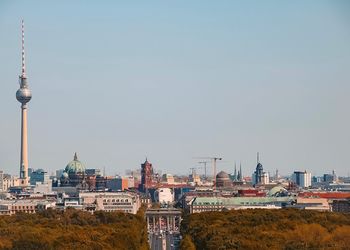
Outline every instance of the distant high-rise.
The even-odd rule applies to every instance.
[[[50,180],[49,175],[47,172],[42,169],[37,169],[37,170],[32,172],[30,175],[30,184],[32,185],[36,185],[38,181],[39,182],[43,184],[47,184],[49,181]]]
[[[27,103],[31,100],[32,96],[31,92],[28,85],[27,80],[25,64],[24,36],[24,22],[22,19],[22,65],[21,74],[19,77],[20,88],[16,91],[16,99],[22,104],[21,107],[21,144],[20,167],[20,185],[24,186],[28,186],[28,158],[27,125]]]
[[[312,186],[311,185],[311,173],[306,171],[294,171],[293,176],[292,174],[292,179],[294,182],[294,183],[303,188]]]

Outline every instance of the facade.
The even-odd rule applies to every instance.
[[[159,203],[168,204],[173,203],[174,201],[174,193],[172,189],[168,188],[159,188],[155,191],[154,195],[155,201]]]
[[[107,180],[106,185],[108,189],[108,190],[115,191],[125,191],[123,190],[128,189],[128,178],[118,177],[114,177],[116,178],[109,179]]]
[[[140,198],[137,194],[128,192],[82,192],[78,195],[85,210],[89,209],[98,211],[99,210],[110,212],[117,211],[128,213],[136,214],[138,210],[141,206],[141,202]]]
[[[14,176],[7,176],[3,178],[3,191],[8,191],[10,187],[15,187],[20,185],[20,181],[18,177]]]
[[[19,212],[26,213],[34,213],[37,211],[37,207],[38,201],[34,200],[6,200],[0,202],[0,214],[5,215],[10,215],[15,214]]]
[[[197,213],[209,211],[217,211],[237,209],[260,208],[264,208],[266,209],[271,208],[273,209],[280,208],[295,201],[294,197],[233,197],[229,198],[219,197],[195,197],[190,203],[190,213]]]
[[[296,202],[290,205],[288,204],[286,207],[296,208],[306,210],[326,211],[330,211],[330,205],[328,201],[328,199],[322,198],[309,198],[297,197]]]
[[[347,200],[333,200],[332,205],[332,211],[335,212],[350,213],[350,199],[345,199]]]
[[[330,183],[333,182],[337,182],[338,180],[337,176],[334,170],[333,169],[332,174],[324,174],[323,177],[323,181],[326,182]]]
[[[135,186],[135,178],[132,176],[128,176],[127,178],[128,182],[127,180],[128,186],[128,188],[135,188],[136,187],[137,189],[137,186]]]
[[[229,175],[225,172],[224,171],[220,171],[216,176],[216,182],[215,180],[216,187],[221,188],[229,187],[232,186],[232,182]]]
[[[239,189],[237,195],[237,196],[242,197],[265,197],[266,195],[266,194],[263,190],[253,189],[251,188],[247,188],[249,189]]]
[[[297,184],[298,186],[303,188],[310,187],[311,185],[311,173],[310,173],[306,171],[295,171],[292,176],[292,178],[293,182]]]
[[[48,180],[48,181],[44,183],[38,182],[36,182],[34,189],[33,187],[33,191],[35,194],[39,193],[43,194],[47,194],[52,193],[52,180]]]
[[[62,175],[64,171],[64,169],[58,169],[60,170],[56,170],[56,178],[59,179]]]
[[[188,182],[189,181],[191,183],[193,183],[193,185],[201,185],[202,183],[199,175],[194,172],[196,171],[193,171],[189,176]]]
[[[101,176],[102,174],[101,170],[99,169],[86,169],[85,171],[86,175],[91,176],[93,175],[98,176],[98,175]]]
[[[332,200],[350,199],[350,192],[337,192],[339,191],[333,192],[319,191],[316,191],[312,192],[300,192],[298,193],[298,197],[313,198],[323,198],[327,199]]]
[[[0,191],[3,191],[4,186],[2,185],[4,185],[3,182],[4,178],[4,174],[2,170],[0,170]]]
[[[12,214],[11,204],[1,204],[0,202],[0,215],[12,215],[13,213]]]
[[[174,178],[174,176],[170,174],[164,174],[162,177],[162,182],[166,183],[171,185],[175,183]]]
[[[39,170],[33,171],[30,175],[30,185],[34,185],[38,182],[43,183],[48,183],[50,179],[48,173],[42,169],[37,169]]]
[[[141,183],[139,188],[141,192],[146,192],[146,190],[153,186],[153,168],[151,163],[146,159],[146,161],[142,164],[141,165]]]

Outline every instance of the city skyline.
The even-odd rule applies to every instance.
[[[198,165],[198,156],[222,157],[225,162],[218,164],[217,169],[233,173],[234,161],[241,161],[245,176],[254,171],[256,151],[261,152],[263,168],[271,172],[278,169],[281,174],[292,174],[294,170],[307,170],[318,176],[335,170],[340,175],[348,175],[347,155],[350,144],[349,119],[346,112],[350,102],[347,97],[350,91],[348,68],[350,60],[350,50],[347,45],[350,40],[350,32],[346,29],[350,19],[345,10],[350,8],[347,3],[320,1],[318,5],[299,2],[277,5],[273,0],[265,4],[255,2],[254,6],[243,2],[214,4],[205,2],[199,6],[194,3],[154,4],[123,4],[106,1],[104,5],[75,3],[49,4],[42,2],[39,9],[24,1],[5,1],[0,4],[0,33],[6,34],[0,42],[1,65],[0,72],[3,90],[1,116],[0,169],[18,175],[18,160],[20,145],[20,118],[14,94],[18,88],[16,77],[20,71],[20,19],[26,20],[26,32],[27,73],[35,98],[29,105],[29,168],[43,168],[49,172],[64,168],[75,151],[87,167],[105,168],[108,174],[123,173],[127,169],[136,169],[148,157],[156,169],[176,174],[189,172],[189,168]]]

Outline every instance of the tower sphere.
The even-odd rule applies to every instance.
[[[30,101],[32,96],[31,92],[29,88],[21,88],[17,90],[16,95],[16,99],[23,104],[25,104]]]

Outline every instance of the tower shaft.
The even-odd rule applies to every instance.
[[[28,185],[28,142],[27,123],[27,109],[26,105],[22,105],[21,109],[22,113],[21,122],[21,146],[20,165],[20,173],[21,185],[26,186]]]

